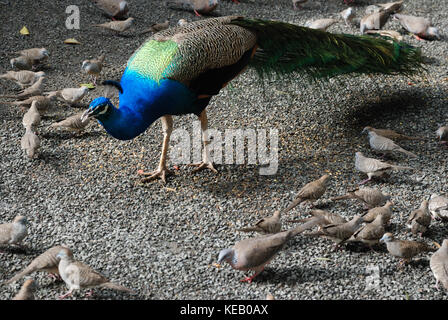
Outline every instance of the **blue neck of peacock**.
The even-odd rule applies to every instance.
[[[190,106],[197,97],[183,84],[173,80],[165,79],[159,82],[143,77],[135,72],[126,69],[120,81],[123,91],[119,96],[120,103],[119,108],[111,107],[109,112],[97,116],[98,121],[110,135],[121,140],[127,140],[132,139],[142,133],[156,120],[162,116],[169,114],[173,115],[178,114],[183,114]]]

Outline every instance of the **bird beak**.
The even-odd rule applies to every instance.
[[[82,114],[80,119],[81,119],[82,123],[83,122],[89,118],[93,115],[94,109],[90,109],[90,108],[88,109]]]

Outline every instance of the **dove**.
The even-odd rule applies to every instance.
[[[12,68],[16,68],[20,70],[31,70],[33,67],[33,61],[29,58],[25,56],[19,56],[19,57],[11,59],[10,62]]]
[[[437,220],[448,221],[448,198],[443,196],[440,196],[436,194],[432,194],[429,201],[428,206],[428,208],[432,217]]]
[[[398,32],[393,30],[368,30],[364,33],[368,34],[379,35],[384,37],[388,37],[397,41],[401,41],[403,40],[403,36]],[[377,134],[381,135],[385,137],[387,137],[386,136],[377,132]],[[394,132],[391,130],[390,130],[390,131]]]
[[[370,126],[367,126],[363,128],[363,132],[374,132],[378,135],[383,136],[383,137],[395,140],[423,140],[423,138],[421,137],[417,137],[409,136],[401,134],[389,129],[377,129]]]
[[[355,14],[352,7],[350,7],[340,12],[341,17],[344,19],[346,25],[349,26],[349,24],[353,19],[355,16]]]
[[[447,144],[448,142],[448,126],[442,126],[441,128],[440,126],[436,132],[436,134],[441,144]]]
[[[375,207],[367,211],[363,216],[364,222],[370,223],[374,221],[375,220],[377,216],[381,215],[384,217],[385,227],[387,223],[388,224],[392,216],[391,206],[393,206],[392,202],[388,200],[384,205],[384,206],[379,207]]]
[[[24,114],[23,118],[22,123],[25,128],[27,127],[31,127],[31,128],[35,127],[39,125],[41,121],[41,117],[37,108],[38,101],[33,101],[28,111]]]
[[[16,216],[12,222],[13,223],[8,223],[0,224],[0,245],[9,244],[19,245],[21,242],[28,234],[27,227],[28,222],[25,216]]]
[[[50,127],[55,128],[59,127],[62,128],[79,133],[85,129],[88,124],[89,124],[90,120],[89,118],[81,119],[83,112],[75,114],[69,117],[64,120],[51,124]]]
[[[412,211],[407,221],[407,227],[410,228],[412,233],[416,234],[419,233],[421,237],[427,230],[430,224],[432,219],[428,208],[429,200],[424,200],[420,205],[419,209]]]
[[[356,190],[348,192],[346,195],[331,198],[332,201],[335,201],[343,199],[357,199],[364,203],[367,207],[371,208],[382,205],[386,203],[386,201],[390,199],[390,195],[382,193],[379,189],[373,188],[361,188]]]
[[[206,14],[211,12],[217,8],[218,4],[218,0],[172,0],[168,2],[182,5],[182,6],[190,8],[193,10],[196,16],[202,16],[199,14]]]
[[[31,159],[34,158],[37,153],[37,150],[40,146],[40,140],[38,136],[33,132],[31,127],[27,127],[24,135],[21,139],[21,149],[25,151],[26,156]]]
[[[373,131],[372,131],[367,130],[362,132],[368,132],[369,142],[370,146],[373,150],[384,154],[388,154],[396,152],[399,152],[411,157],[416,157],[418,156],[411,152],[404,149],[398,145],[396,144],[390,139],[379,135]]]
[[[377,244],[384,234],[385,232],[385,225],[388,219],[385,215],[379,214],[375,218],[372,222],[368,223],[357,230],[347,241],[355,241],[362,242],[366,244],[373,250],[372,245]]]
[[[292,0],[293,5],[293,9],[296,10],[296,9],[300,9],[302,8],[301,5],[302,4],[307,2],[309,0]]]
[[[86,86],[82,86],[78,88],[65,88],[60,90],[48,92],[47,94],[54,95],[59,98],[61,98],[66,102],[71,105],[73,105],[77,103],[82,100],[82,99],[89,91],[89,87],[88,89]]]
[[[256,276],[264,270],[265,265],[269,263],[282,249],[288,240],[307,229],[311,228],[318,223],[320,218],[316,218],[295,228],[274,234],[265,235],[254,238],[250,238],[239,241],[233,247],[224,249],[219,252],[218,260],[218,264],[225,260],[233,269],[247,271],[251,270],[255,272],[251,277],[246,277],[240,281],[251,283]]]
[[[125,20],[121,21],[117,21],[105,22],[107,23],[93,25],[93,27],[97,27],[106,29],[111,30],[117,33],[121,33],[127,30],[133,25],[134,19],[135,18],[130,17]]]
[[[45,48],[29,48],[31,49],[26,49],[16,52],[17,53],[28,58],[32,60],[34,64],[42,62],[48,59],[49,57],[49,53],[47,49]]]
[[[433,254],[430,259],[430,268],[436,280],[436,284],[435,286],[438,290],[438,283],[441,282],[444,288],[448,290],[448,239],[444,239],[440,248],[435,252]]]
[[[82,63],[81,69],[86,73],[90,75],[91,79],[93,77],[94,85],[96,85],[96,81],[102,69],[104,60],[106,55],[102,55],[96,59],[84,60]]]
[[[255,231],[256,232],[264,234],[275,233],[276,233],[280,232],[281,228],[281,222],[280,220],[281,216],[281,212],[279,211],[275,211],[272,216],[259,220],[253,227],[238,229],[238,231],[247,232]]]
[[[32,279],[27,279],[24,283],[19,291],[12,299],[13,300],[35,300],[34,293],[35,290],[37,286],[34,280]]]
[[[58,245],[52,247],[41,254],[31,261],[31,262],[27,267],[5,282],[3,284],[9,284],[14,282],[29,274],[39,271],[47,272],[54,278],[59,275],[58,264],[59,266],[59,258],[56,257],[59,252],[63,249],[71,250],[64,246]]]
[[[393,233],[385,233],[380,240],[380,242],[385,242],[389,253],[394,256],[400,258],[400,266],[411,261],[413,257],[423,252],[435,251],[435,248],[429,246],[425,243],[417,241],[407,240],[403,240],[395,239]]]
[[[329,19],[319,19],[314,21],[310,21],[305,24],[305,28],[306,27],[313,29],[317,29],[322,31],[326,31],[329,27],[337,22],[339,22],[335,19],[327,18]]]
[[[92,0],[93,3],[100,9],[109,17],[113,19],[117,19],[126,17],[128,13],[129,9],[128,3],[126,1],[122,0]]]
[[[381,176],[386,173],[388,173],[393,170],[413,170],[413,168],[409,167],[393,165],[373,158],[369,158],[364,156],[361,152],[356,152],[355,157],[355,167],[357,170],[367,174],[368,178],[360,182],[359,184],[363,184],[371,180],[375,176]]]
[[[2,102],[9,105],[21,106],[23,108],[29,106],[35,101],[37,101],[36,106],[39,112],[42,114],[46,112],[50,106],[55,97],[54,95],[50,95],[46,96],[33,96],[28,98],[24,100],[19,101],[7,102]]]
[[[375,5],[382,7],[380,8],[389,13],[393,13],[401,11],[402,7],[403,1],[396,1],[398,2],[382,3],[377,4]]]
[[[332,224],[321,227],[321,229],[315,232],[303,234],[309,236],[322,236],[326,238],[331,239],[335,244],[335,249],[340,247],[340,245],[350,238],[359,228],[363,222],[363,218],[360,216],[354,216],[351,220],[345,223],[339,224]]]
[[[287,222],[301,222],[301,223],[309,221],[314,218],[322,218],[319,223],[320,226],[323,226],[331,224],[340,224],[345,223],[348,221],[346,219],[339,215],[335,213],[332,213],[324,210],[314,209],[316,210],[311,210],[310,214],[314,217],[309,218],[296,220],[291,220]]]
[[[303,187],[299,191],[296,196],[294,200],[283,212],[287,212],[299,204],[304,201],[309,201],[313,202],[321,197],[325,192],[327,187],[327,183],[330,177],[328,174],[322,176],[318,179],[308,183]]]
[[[397,20],[401,23],[402,27],[411,33],[415,34],[417,39],[421,40],[422,39],[432,40],[436,39],[440,40],[441,38],[438,29],[435,27],[431,26],[431,21],[425,18],[408,15],[398,14],[398,13],[393,15],[393,20]]]
[[[33,85],[39,78],[45,76],[45,74],[43,71],[35,72],[27,70],[22,70],[20,71],[8,71],[7,73],[0,75],[0,78],[15,81],[22,89],[29,86]]]
[[[43,82],[45,79],[45,77],[39,77],[39,79],[31,86],[23,90],[19,93],[16,95],[4,95],[0,96],[2,98],[8,98],[19,99],[19,100],[28,98],[28,97],[41,95],[42,94],[42,90]]]
[[[157,23],[153,24],[148,28],[141,32],[139,33],[142,34],[150,32],[156,33],[156,32],[164,30],[169,28],[169,20],[164,21],[166,22],[161,23]],[[182,18],[181,20],[183,20]]]
[[[364,34],[367,30],[376,29],[381,29],[387,21],[390,15],[390,13],[384,10],[381,10],[377,12],[374,12],[361,18],[360,23],[360,31]]]
[[[126,292],[133,293],[133,291],[123,286],[111,282],[105,277],[87,265],[74,259],[72,251],[67,248],[62,248],[56,256],[56,257],[60,259],[58,266],[58,270],[61,277],[69,289],[69,291],[58,298],[62,299],[71,295],[73,291],[85,288],[100,287]]]

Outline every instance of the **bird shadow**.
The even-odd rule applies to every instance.
[[[97,137],[102,135],[103,133],[96,131],[87,131],[83,132],[80,134],[68,132],[52,132],[48,131],[40,135],[46,139],[52,139],[58,141],[72,140],[73,139],[78,140],[87,138],[92,137]]]

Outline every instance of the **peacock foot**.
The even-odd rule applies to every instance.
[[[144,172],[143,170],[139,170],[138,173],[139,175],[148,176],[148,177],[141,179],[141,183],[145,183],[156,179],[159,178],[164,182],[162,183],[166,183],[166,177],[173,174],[173,171],[170,170],[166,168],[158,168],[157,170],[149,172]]]
[[[194,164],[188,164],[188,166],[192,166],[197,167],[192,171],[195,172],[205,169],[209,169],[215,173],[219,173],[218,172],[214,167],[212,162],[206,162],[202,161],[202,162]]]

